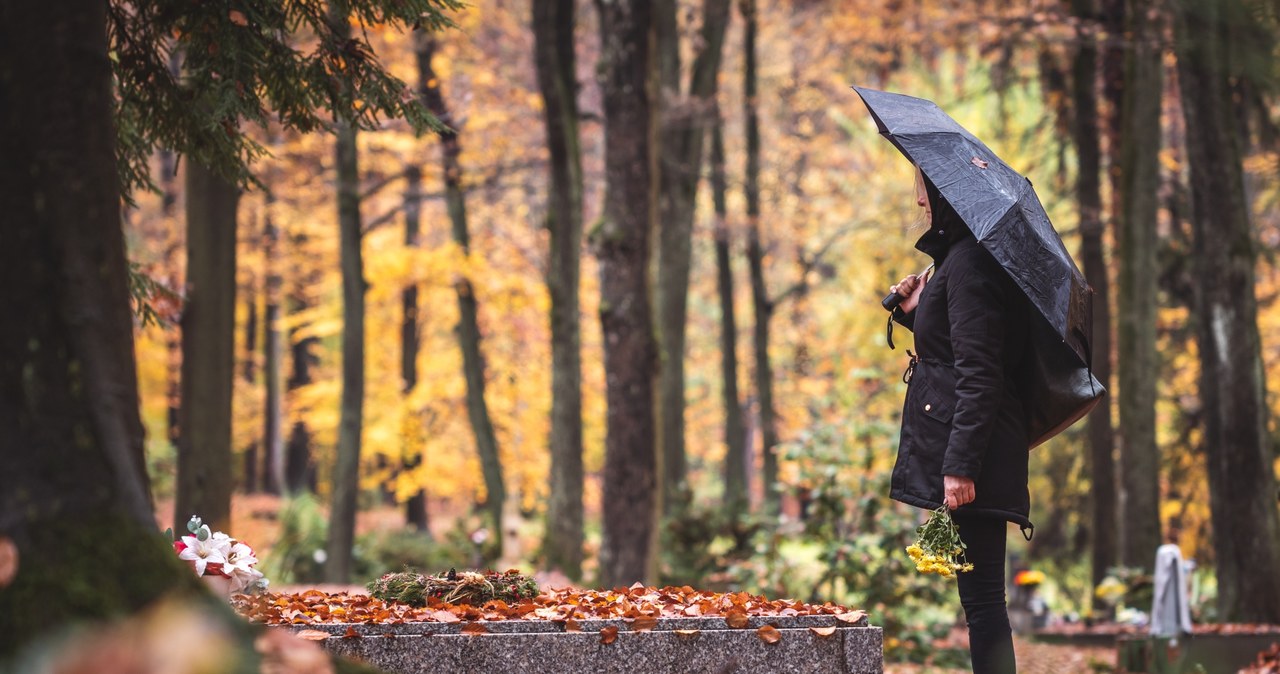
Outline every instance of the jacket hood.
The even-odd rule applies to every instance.
[[[930,229],[919,238],[915,245],[917,249],[933,258],[935,264],[940,264],[953,244],[965,238],[973,236],[972,232],[952,206],[947,201],[929,178],[924,176],[924,184],[932,215]]]

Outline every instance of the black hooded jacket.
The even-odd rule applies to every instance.
[[[891,479],[891,498],[915,506],[934,510],[944,504],[943,475],[973,478],[976,489],[975,500],[956,511],[1002,518],[1030,530],[1028,484],[1028,434],[1019,381],[1028,346],[1031,306],[1023,293],[928,182],[925,187],[933,207],[933,224],[915,246],[935,260],[935,271],[922,292],[917,307],[907,315],[895,310],[895,320],[914,331],[916,353],[907,372],[909,383],[902,415],[902,427],[898,455]]]

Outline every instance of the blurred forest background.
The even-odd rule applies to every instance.
[[[1280,135],[1277,131],[1276,4],[1241,0],[1189,4],[1111,0],[658,0],[652,3],[492,0],[446,11],[455,28],[409,31],[372,21],[352,22],[358,40],[449,129],[418,134],[408,121],[378,117],[367,130],[303,131],[271,121],[238,128],[260,147],[238,182],[165,149],[162,141],[127,178],[139,185],[123,215],[135,300],[138,377],[148,470],[162,528],[196,515],[258,548],[273,583],[364,582],[390,569],[512,565],[595,586],[644,580],[841,601],[870,610],[894,649],[921,648],[957,611],[949,588],[916,576],[902,553],[921,514],[887,501],[909,337],[889,351],[879,301],[890,284],[928,263],[912,246],[921,229],[910,164],[878,136],[851,84],[929,97],[1029,178],[1096,292],[1095,371],[1113,393],[1090,418],[1032,453],[1033,541],[1011,545],[1016,567],[1045,570],[1049,602],[1062,613],[1101,613],[1093,588],[1113,567],[1150,568],[1158,543],[1174,540],[1203,570],[1202,618],[1279,620],[1280,589],[1246,568],[1274,569],[1280,349]],[[232,10],[225,30],[256,18]],[[174,49],[169,67],[181,73],[185,54]]]

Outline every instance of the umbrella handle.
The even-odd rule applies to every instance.
[[[907,298],[896,292],[891,292],[883,298],[881,303],[884,310],[892,312]],[[927,276],[934,268],[934,264],[931,264],[917,276]]]

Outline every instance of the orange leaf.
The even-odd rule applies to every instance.
[[[837,628],[833,625],[828,627],[809,627],[810,631],[819,636],[824,638],[832,636],[835,632]]]
[[[760,639],[766,643],[771,644],[777,643],[781,638],[781,634],[778,629],[770,625],[764,625],[757,630],[757,634]]]
[[[325,641],[330,635],[328,632],[316,630],[301,630],[294,635],[304,640],[315,641]]]
[[[608,626],[600,629],[600,637],[601,635],[600,643],[607,645],[613,643],[616,639],[618,635],[618,628],[615,626]]]
[[[362,638],[362,635],[353,628],[355,627],[348,627],[344,633],[342,638],[347,639],[355,639]]]
[[[735,629],[739,629],[747,627],[749,620],[747,613],[740,609],[735,609],[728,612],[725,617],[728,626]]]
[[[477,622],[469,622],[462,627],[461,632],[463,634],[472,635],[485,634],[489,632],[488,628],[482,624]]]
[[[700,634],[700,630],[696,629],[682,629],[678,630],[673,630],[677,635],[683,638],[696,636]]]
[[[564,626],[565,632],[572,632],[576,633],[581,631],[581,627],[579,621],[572,619],[567,619]]]
[[[248,26],[249,22],[246,16],[241,12],[237,10],[229,10],[229,18],[233,24],[241,26]]]
[[[632,631],[641,632],[652,630],[657,625],[657,619],[652,616],[642,616],[635,619],[635,620],[631,627]]]
[[[857,610],[839,614],[836,617],[839,621],[851,624],[857,623],[863,620],[866,616],[866,612],[861,610]]]

